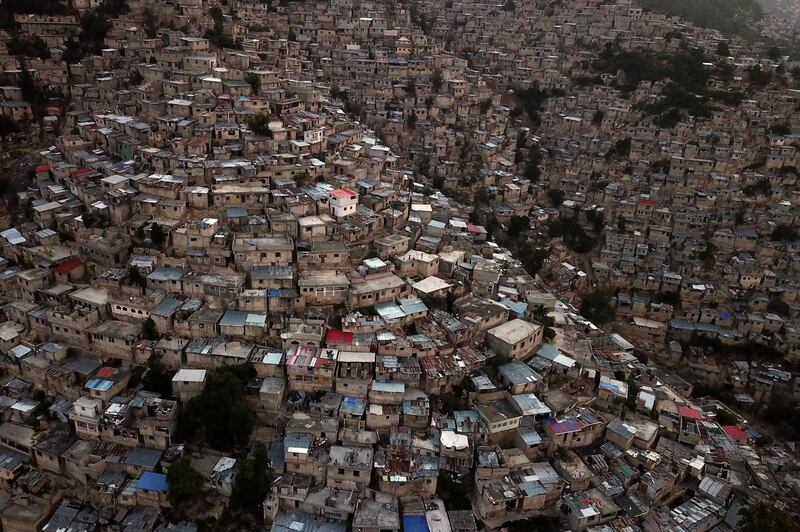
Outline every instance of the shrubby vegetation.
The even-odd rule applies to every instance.
[[[654,103],[637,105],[638,108],[655,117],[656,125],[663,128],[671,128],[687,114],[706,118],[714,108],[714,102],[735,106],[739,105],[744,97],[743,92],[736,90],[711,90],[707,87],[712,71],[703,63],[708,60],[700,50],[683,50],[672,53],[657,53],[622,50],[609,43],[601,53],[599,58],[592,64],[592,69],[598,73],[616,74],[621,71],[624,75],[616,81],[616,86],[624,92],[632,92],[644,81],[667,81],[661,93],[661,99]],[[768,84],[772,79],[772,73],[753,66],[747,76],[752,85],[762,87]],[[732,73],[729,64],[722,62],[717,65],[717,75],[723,78],[730,77]]]
[[[766,502],[761,501],[743,508],[739,512],[741,518],[738,523],[740,532],[783,532],[795,529],[795,525],[787,513]]]
[[[756,24],[763,16],[763,11],[757,0],[636,0],[642,7],[653,11],[681,17],[698,25],[719,30],[724,33],[735,34],[749,40],[756,40],[760,37]]]

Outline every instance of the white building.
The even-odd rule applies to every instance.
[[[354,191],[348,188],[340,188],[329,192],[331,213],[338,219],[340,219],[355,213],[358,202],[358,194]]]

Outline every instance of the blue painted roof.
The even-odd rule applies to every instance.
[[[103,379],[93,379],[86,383],[86,388],[88,389],[100,391],[107,391],[112,387],[113,383],[112,381]]]
[[[137,480],[136,485],[137,488],[146,490],[164,492],[169,492],[169,486],[166,475],[152,472],[144,472],[141,477]]]

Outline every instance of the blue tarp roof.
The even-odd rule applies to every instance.
[[[137,488],[146,490],[164,492],[169,492],[169,487],[166,475],[152,472],[144,472],[140,478],[138,479],[136,484]]]
[[[424,516],[412,515],[403,516],[403,528],[404,532],[429,532],[427,522]]]

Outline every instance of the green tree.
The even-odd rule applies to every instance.
[[[45,60],[50,58],[50,50],[45,41],[38,36],[26,37],[28,36],[13,35],[7,46],[10,55],[20,55],[32,58],[37,58]]]
[[[724,408],[718,408],[715,412],[715,419],[720,425],[725,426],[738,425],[739,421],[737,417],[728,410]]]
[[[789,135],[792,133],[791,126],[786,122],[781,122],[770,126],[769,131],[771,134],[778,135]]]
[[[142,333],[142,338],[149,340],[156,340],[159,336],[156,327],[155,322],[149,317],[143,322]]]
[[[203,485],[203,478],[197,471],[192,468],[190,460],[185,456],[170,465],[167,474],[167,480],[169,487],[169,491],[168,496],[171,504],[176,508],[180,510],[186,504],[191,501],[201,492]]]
[[[8,117],[4,115],[0,115],[0,141],[1,139],[4,145],[7,137],[20,131],[19,124],[12,118]]]
[[[639,394],[640,388],[637,382],[634,374],[630,374],[627,379],[628,391],[628,396],[626,399],[626,404],[627,408],[631,410],[635,410],[636,406],[636,402]]]
[[[158,25],[155,16],[153,12],[149,7],[145,7],[142,14],[143,18],[143,26],[145,34],[148,39],[153,39],[157,37],[157,29]]]
[[[609,322],[615,318],[616,310],[612,302],[613,293],[609,288],[603,287],[597,287],[583,298],[580,308],[580,313],[587,319],[596,325],[601,325]]]
[[[481,186],[475,191],[474,198],[475,203],[479,205],[488,205],[492,198],[491,197],[486,187]]]
[[[129,84],[134,86],[139,85],[143,82],[144,79],[142,75],[139,71],[134,69],[135,70],[132,70],[129,76]]]
[[[215,449],[228,450],[246,445],[255,422],[255,415],[247,405],[244,399],[247,381],[256,375],[252,365],[245,365],[225,367],[210,377],[202,393],[185,403],[178,417],[178,425],[177,436],[179,440],[193,441],[207,444]]]
[[[443,78],[441,69],[437,68],[433,72],[430,79],[433,91],[438,93],[441,88],[443,84]]]
[[[536,516],[521,520],[508,522],[502,526],[510,532],[555,532],[559,530],[559,522],[557,518],[546,516]]]
[[[542,305],[539,305],[532,311],[532,318],[543,326],[543,337],[548,341],[552,340],[556,336],[556,332],[554,328],[555,323],[555,319],[548,315],[547,309]]]
[[[446,507],[449,510],[471,510],[471,505],[469,496],[470,490],[470,484],[461,482],[448,473],[442,473],[438,478],[438,491],[441,495]]]
[[[158,357],[151,357],[146,367],[141,380],[142,389],[156,393],[165,398],[172,396],[172,379],[176,373],[175,371],[167,370]]]
[[[82,215],[82,219],[85,227],[89,228],[93,228],[98,226],[100,222],[99,216],[95,212],[91,211],[87,211]]]
[[[505,11],[513,11],[516,9],[516,5],[514,1],[515,0],[506,0],[504,4],[502,9]]]
[[[547,192],[550,201],[552,205],[556,207],[560,206],[563,202],[565,197],[565,192],[560,189],[549,188]]]
[[[524,232],[530,229],[530,219],[526,216],[512,216],[509,222],[507,233],[509,237],[513,238],[517,238]]]
[[[165,243],[166,239],[166,235],[160,224],[156,223],[151,224],[150,236],[152,244],[156,247],[160,248]]]
[[[27,65],[25,59],[21,58],[18,60],[20,67],[20,77],[19,86],[23,95],[23,99],[31,105],[31,109],[34,120],[39,120],[44,116],[48,98],[47,94],[34,80]]]
[[[748,72],[748,80],[750,83],[752,85],[759,88],[763,88],[767,86],[772,80],[772,72],[768,70],[763,70],[757,65],[749,68],[747,72]]]
[[[566,246],[570,249],[578,253],[586,253],[592,250],[597,243],[596,239],[585,231],[575,216],[571,217],[561,217],[552,221],[549,227],[549,234],[551,238],[561,238]]]
[[[790,305],[783,300],[781,296],[774,296],[769,302],[767,307],[767,311],[778,314],[782,316],[789,316],[791,313],[791,309]]]
[[[717,44],[716,51],[717,55],[724,57],[730,57],[730,50],[729,45],[727,41],[721,41]]]
[[[543,159],[541,150],[537,144],[533,144],[529,150],[528,157],[524,172],[524,177],[532,182],[538,182],[541,175],[540,166]]]
[[[260,91],[260,78],[255,72],[250,72],[245,75],[244,81],[251,85],[253,93],[257,95]]]
[[[780,224],[776,226],[771,234],[771,240],[776,241],[786,242],[798,240],[798,233],[796,229],[792,226],[787,224]]]
[[[539,247],[527,245],[523,245],[521,248],[517,248],[515,252],[527,273],[533,276],[539,272],[549,257],[550,251],[548,247]]]
[[[782,50],[776,46],[772,45],[767,49],[766,54],[767,58],[773,61],[777,61],[781,59],[784,54]]]
[[[263,113],[258,113],[247,121],[247,124],[250,130],[257,135],[272,138],[272,132],[269,127],[269,116]]]
[[[266,447],[263,443],[259,442],[255,445],[253,457],[241,461],[240,466],[232,492],[230,501],[232,507],[258,515],[260,506],[266,497],[271,480],[271,476],[268,466],[269,462]]]
[[[147,282],[147,278],[141,273],[137,267],[131,265],[128,270],[128,282],[133,286],[138,286],[143,289],[146,288]]]
[[[592,224],[592,228],[595,233],[599,234],[603,230],[605,223],[604,212],[600,210],[594,209],[586,213],[587,220]]]
[[[699,258],[703,261],[704,265],[707,269],[713,268],[716,260],[716,246],[713,242],[711,238],[707,236],[704,250],[700,253]]]
[[[364,259],[377,258],[379,257],[379,253],[377,248],[374,242],[370,242],[365,257],[364,255]]]
[[[754,41],[762,38],[758,31],[759,22],[763,16],[763,9],[756,0],[704,0],[700,2],[693,0],[639,0],[637,4],[649,10],[675,16],[679,16],[697,25],[715,29],[725,34],[735,34],[747,40]]]
[[[224,26],[224,16],[221,9],[215,6],[210,9],[209,13],[213,21],[213,26],[204,32],[204,37],[208,39],[212,44],[220,48],[228,48],[241,49],[241,45],[226,34]]]
[[[625,158],[629,156],[631,147],[631,137],[626,137],[616,141],[614,145],[610,151],[606,155],[606,159],[617,158]]]
[[[313,177],[305,170],[296,174],[293,177],[298,186],[302,187],[311,185],[314,181]]]

